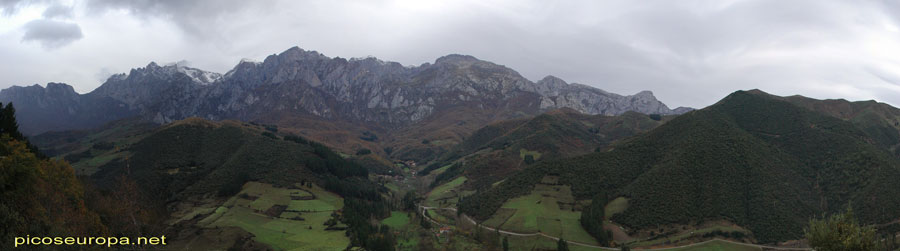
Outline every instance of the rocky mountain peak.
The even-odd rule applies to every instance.
[[[439,58],[435,62],[435,64],[452,64],[456,65],[463,64],[470,64],[481,61],[473,56],[457,54],[448,54],[450,55],[443,56]]]
[[[69,99],[76,98],[79,94],[75,92],[73,87],[64,83],[57,83],[51,82],[46,85],[46,87],[36,84],[29,86],[22,87],[18,86],[14,86],[0,91],[0,100],[8,102],[17,100],[21,103],[25,99],[34,99],[38,100],[51,99]]]
[[[565,81],[559,78],[552,75],[548,75],[542,79],[537,82],[538,85],[547,86],[545,87],[552,88],[563,88],[569,84]]]
[[[50,95],[62,96],[66,96],[73,97],[78,96],[78,93],[74,91],[73,87],[67,84],[63,83],[57,83],[52,82],[48,83],[45,89]]]
[[[307,51],[300,48],[295,46],[279,54],[267,57],[264,63],[271,60],[276,59],[281,62],[298,61],[321,60],[326,60],[330,58],[318,52],[313,50]]]
[[[647,90],[643,90],[645,91],[641,91],[631,96],[638,98],[649,99],[656,100],[656,98],[653,93],[654,92]]]

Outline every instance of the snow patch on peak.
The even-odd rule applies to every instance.
[[[221,79],[222,79],[222,75],[218,73],[205,71],[194,68],[187,67],[183,66],[176,66],[177,71],[186,75],[190,77],[193,81],[193,82],[197,83],[201,85],[209,85]]]
[[[242,58],[240,61],[240,63],[249,63],[256,64],[258,65],[262,63],[260,61],[248,58]]]
[[[368,61],[375,62],[381,65],[383,65],[387,63],[387,62],[384,61],[377,58],[377,57],[370,55],[369,55],[365,57],[354,57],[349,60],[351,62],[355,62]]]

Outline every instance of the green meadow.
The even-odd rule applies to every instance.
[[[532,233],[539,232],[573,241],[590,244],[597,244],[596,240],[583,229],[579,221],[582,212],[572,210],[574,199],[568,186],[537,184],[531,194],[512,199],[503,204],[494,216],[483,223],[489,226],[500,226],[500,229],[523,233]]]
[[[446,183],[445,183],[433,189],[427,196],[426,200],[424,204],[431,207],[454,207],[458,201],[459,196],[467,194],[465,192],[459,191],[458,187],[462,185],[468,178],[461,176],[451,181]]]
[[[344,250],[349,244],[349,240],[345,235],[345,231],[326,230],[325,222],[332,218],[332,213],[343,207],[343,202],[340,197],[317,186],[293,188],[279,188],[266,184],[254,182],[248,182],[239,194],[231,198],[221,206],[212,210],[208,208],[200,209],[191,214],[201,214],[212,211],[210,215],[200,221],[198,225],[209,228],[220,227],[238,227],[253,234],[255,240],[269,245],[278,250]],[[279,212],[278,207],[284,211]]]

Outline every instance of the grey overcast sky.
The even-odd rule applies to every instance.
[[[668,106],[706,107],[734,90],[757,88],[778,95],[799,94],[817,98],[874,99],[900,107],[900,0],[868,1],[777,0],[639,1],[545,1],[535,0],[485,1],[481,0],[441,1],[410,0],[390,1],[279,1],[211,0],[187,1],[143,0],[0,0],[0,88],[55,82],[71,83],[80,94],[97,88],[110,74],[126,72],[154,61],[162,64],[184,60],[194,67],[224,73],[244,58],[259,60],[294,46],[344,58],[373,56],[407,65],[418,65],[451,53],[467,54],[513,68],[532,81],[549,75],[622,94],[651,90]]]

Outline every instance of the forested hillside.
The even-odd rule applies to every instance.
[[[455,173],[440,174],[445,177],[435,182],[446,181],[459,174],[464,174],[470,178],[470,187],[474,189],[483,188],[535,163],[577,156],[593,152],[614,142],[652,129],[675,116],[648,115],[632,112],[627,112],[619,116],[591,115],[583,114],[570,109],[559,109],[533,117],[509,120],[496,123],[481,128],[433,164],[424,169],[420,174],[429,174],[432,170],[455,162],[460,164]]]
[[[800,238],[806,221],[814,215],[838,210],[850,203],[866,223],[883,223],[900,217],[900,190],[898,160],[852,123],[808,110],[759,92],[740,91],[732,94],[713,106],[678,117],[650,132],[614,145],[609,150],[561,161],[547,162],[525,170],[493,188],[463,199],[459,208],[465,213],[482,220],[489,218],[505,200],[525,194],[546,175],[559,175],[561,183],[572,185],[572,193],[579,199],[591,199],[592,195],[604,193],[613,198],[622,196],[629,199],[629,206],[623,213],[615,215],[612,220],[633,229],[654,227],[660,224],[682,224],[712,220],[726,220],[750,229],[757,240],[764,243]]]

